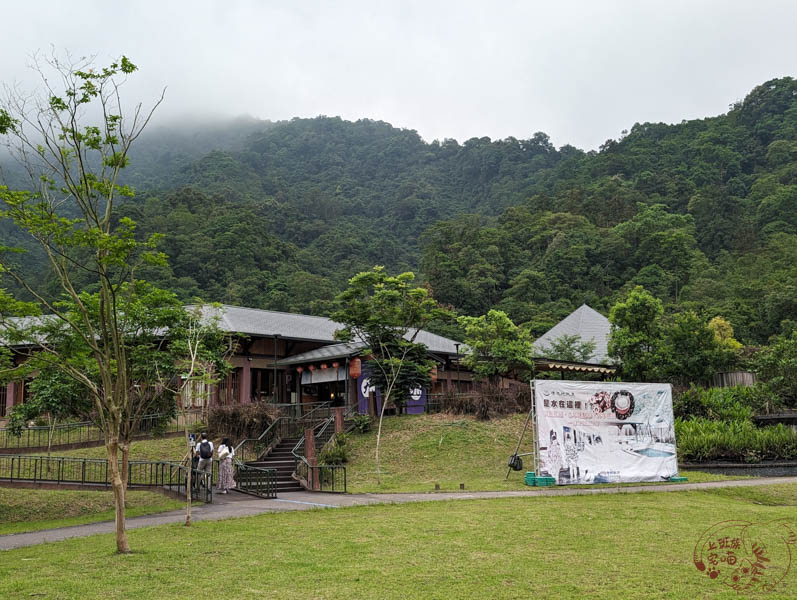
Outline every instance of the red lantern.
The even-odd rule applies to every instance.
[[[301,366],[298,366],[296,369],[297,373],[301,374],[304,370],[305,369]]]
[[[436,382],[438,378],[437,365],[434,365],[431,370],[430,373],[430,381],[432,382]]]
[[[332,362],[332,367],[336,369],[340,366],[339,363],[340,362],[334,361],[336,362]]]
[[[350,361],[349,366],[349,374],[351,378],[356,379],[362,374],[361,367],[361,362],[360,358],[356,357]]]
[[[309,365],[308,368],[309,371],[312,372],[317,368],[313,365]]]
[[[326,363],[322,363],[320,366],[322,370],[324,370],[328,368],[328,367]]]

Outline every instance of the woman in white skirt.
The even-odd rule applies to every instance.
[[[219,476],[217,484],[217,490],[219,493],[226,494],[228,490],[235,487],[235,482],[233,476],[233,471],[232,460],[234,456],[234,450],[228,437],[224,438],[218,449],[219,467]]]

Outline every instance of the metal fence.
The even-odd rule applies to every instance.
[[[312,427],[330,418],[333,412],[329,402],[315,404],[312,409],[301,417],[278,417],[258,438],[246,438],[239,443],[234,450],[236,460],[242,463],[259,460],[267,451],[281,440],[302,437],[305,429]]]
[[[277,471],[274,469],[264,468],[243,464],[238,464],[236,471],[236,486],[239,491],[255,495],[264,498],[277,498]]]
[[[99,443],[105,441],[102,432],[93,422],[62,423],[52,428],[48,426],[36,426],[24,428],[19,436],[15,435],[12,430],[5,428],[0,428],[0,449],[47,448],[51,434],[52,438],[51,448],[56,448],[69,445],[87,443]],[[155,433],[174,433],[182,431],[186,421],[190,429],[202,424],[201,411],[186,411],[185,419],[182,414],[170,418],[168,415],[158,414],[146,415],[141,418],[135,432],[135,436],[146,436]]]
[[[111,487],[109,460],[99,459],[21,455],[0,455],[0,481],[89,485]],[[129,461],[128,466],[128,487],[159,487],[166,488],[184,495],[187,483],[187,465],[164,461]],[[192,469],[192,498],[212,503],[212,489],[214,474]],[[123,468],[120,460],[119,469]]]
[[[305,456],[305,438],[304,435],[292,450],[295,462],[295,472],[300,482],[310,490],[315,491],[346,493],[346,467],[342,465],[310,465]],[[315,446],[319,454],[334,436],[334,416],[314,426]]]

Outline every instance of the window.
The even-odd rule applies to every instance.
[[[6,417],[6,406],[8,394],[8,390],[7,385],[0,385],[0,417]]]

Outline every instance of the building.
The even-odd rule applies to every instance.
[[[547,350],[554,341],[564,336],[578,336],[582,342],[595,342],[595,349],[589,363],[604,364],[613,362],[608,355],[608,341],[611,327],[608,319],[598,312],[584,304],[537,339],[534,343],[534,350],[538,355],[545,356]]]
[[[233,354],[229,360],[233,368],[223,380],[207,389],[202,386],[188,390],[183,401],[198,407],[204,405],[225,405],[263,401],[284,404],[306,404],[323,401],[349,406],[357,405],[363,413],[369,409],[368,373],[359,357],[362,348],[361,344],[341,344],[333,335],[343,326],[329,318],[225,305],[218,308],[208,306],[203,309],[207,315],[216,317],[220,328],[236,341]],[[471,388],[472,375],[458,364],[461,343],[422,330],[415,339],[424,345],[437,364],[435,380],[429,390],[415,390],[407,403],[409,412],[422,412],[429,393],[441,393],[445,391],[465,391]],[[13,405],[24,402],[27,387],[24,382],[13,382],[0,387],[0,417],[5,416]]]

